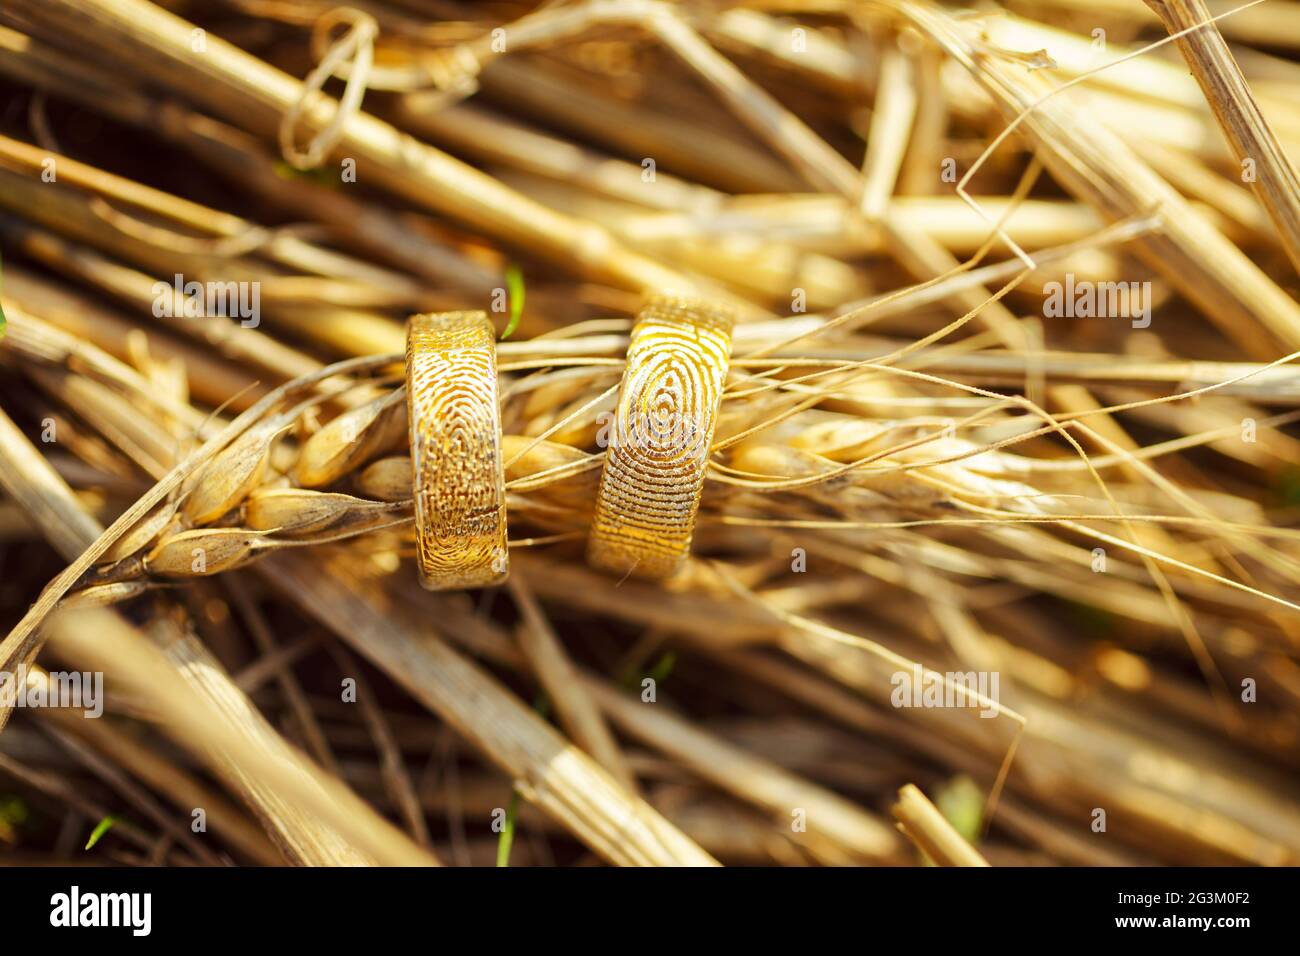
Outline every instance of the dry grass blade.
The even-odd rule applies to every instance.
[[[341,563],[321,574],[318,563],[283,554],[263,567],[272,569],[273,582],[304,609],[404,687],[414,697],[440,715],[511,777],[521,794],[564,825],[604,859],[622,865],[714,865],[713,860],[639,798],[627,793],[589,758],[558,735],[504,689],[415,620],[408,611],[363,584]]]
[[[1092,123],[1067,94],[1053,96],[1053,88],[997,58],[980,56],[974,40],[950,16],[935,8],[903,1],[886,5],[921,28],[972,75],[1022,133],[1034,142],[1044,163],[1064,185],[1113,221],[1158,210],[1162,225],[1160,233],[1134,241],[1134,248],[1150,266],[1196,303],[1206,315],[1249,352],[1271,358],[1278,340],[1293,349],[1300,345],[1300,307],[1145,164],[1129,147],[1105,127]],[[1260,337],[1264,329],[1273,335],[1272,340]]]
[[[420,850],[340,784],[321,773],[284,745],[273,748],[253,741],[226,716],[221,699],[196,694],[159,649],[137,638],[110,612],[87,610],[63,612],[50,624],[56,640],[70,655],[112,675],[135,692],[146,692],[156,704],[170,734],[196,751],[219,753],[233,775],[246,786],[277,794],[276,803],[264,807],[275,815],[267,822],[280,823],[290,820],[310,821],[311,830],[300,829],[296,836],[311,836],[311,843],[292,847],[295,862],[316,865],[364,865],[373,860],[389,865],[436,865],[436,859]],[[353,847],[347,838],[359,841]]]
[[[572,269],[629,289],[662,288],[693,289],[691,280],[617,246],[601,229],[566,218],[533,203],[476,170],[366,114],[349,114],[341,127],[340,149],[369,163],[385,187],[441,213],[451,214],[506,240],[544,252],[561,268]],[[76,24],[84,39],[98,48],[138,52],[141,67],[160,56],[151,72],[165,84],[183,82],[186,93],[235,121],[254,123],[265,132],[278,127],[280,115],[302,101],[302,121],[320,130],[329,126],[338,111],[336,102],[320,94],[309,95],[303,84],[214,36],[201,54],[192,48],[193,25],[143,0],[61,0],[37,3],[15,0],[13,8],[38,23]]]
[[[63,708],[40,710],[41,716],[53,722],[66,733],[84,739],[95,751],[116,762],[154,790],[165,795],[183,812],[191,814],[194,808],[202,808],[216,833],[247,858],[262,865],[280,866],[285,860],[267,841],[263,832],[237,808],[198,779],[175,766],[162,756],[137,740],[129,733],[109,722],[84,720]],[[29,676],[44,673],[34,667]]]
[[[916,785],[909,784],[899,791],[899,799],[892,809],[902,831],[931,859],[944,866],[988,867],[988,863],[961,835]]]
[[[798,779],[769,764],[700,731],[685,720],[669,713],[662,706],[649,711],[617,692],[602,681],[589,678],[585,682],[588,690],[610,717],[628,733],[677,758],[703,778],[743,800],[762,807],[791,828],[793,839],[798,839],[815,858],[828,865],[897,862],[899,846],[896,836],[882,821],[839,797]]]
[[[517,574],[507,583],[513,599],[520,608],[523,621],[517,632],[519,643],[544,688],[550,696],[565,728],[575,742],[590,754],[630,793],[638,793],[638,787],[632,771],[599,711],[579,681],[577,673],[564,651],[561,643],[522,576]]]
[[[1273,220],[1293,265],[1300,271],[1300,176],[1257,104],[1249,86],[1227,44],[1202,0],[1147,0],[1148,4],[1170,31],[1205,95],[1242,169],[1242,178],[1250,184]]]

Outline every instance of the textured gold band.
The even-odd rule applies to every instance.
[[[673,574],[688,556],[729,360],[734,316],[711,302],[677,296],[653,296],[644,304],[633,329],[614,422],[611,426],[588,551],[588,563],[607,571],[660,580]]]
[[[453,312],[413,316],[408,323],[406,377],[408,394],[414,498],[420,580],[425,589],[440,590],[480,587],[501,583],[508,571],[507,531],[494,329],[483,312]]]

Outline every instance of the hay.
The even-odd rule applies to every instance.
[[[106,717],[23,708],[0,734],[0,788],[56,817],[127,815],[93,850],[121,863],[715,865],[1300,864],[1297,469],[1300,201],[1287,152],[1300,147],[1295,60],[1251,48],[1300,49],[1300,32],[1199,3],[1021,1],[996,18],[911,0],[682,3],[440,4],[438,21],[391,1],[343,15],[323,0],[205,5],[130,0],[11,0],[0,14],[0,86],[19,103],[0,131],[0,215],[5,333],[0,342],[0,556],[10,568],[0,669],[48,689],[59,666],[107,672]],[[711,295],[739,315],[690,562],[664,584],[604,576],[583,560],[633,315],[646,291]],[[402,347],[407,314],[483,309],[509,338],[498,343],[512,578],[496,592],[429,594],[416,585]],[[0,826],[28,859],[60,860],[66,841]],[[213,830],[200,838],[186,824],[201,805]]]

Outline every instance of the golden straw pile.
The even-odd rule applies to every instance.
[[[457,2],[453,0],[7,0],[0,9],[0,306],[0,675],[29,696],[53,696],[71,674],[103,674],[103,717],[0,700],[0,861],[186,865],[1128,865],[1300,863],[1300,280],[1300,109],[1300,4],[1169,0],[1019,0],[965,9],[916,0]],[[647,292],[688,290],[738,315],[690,562],[663,584],[609,575],[587,565],[586,547],[633,317]],[[510,576],[495,590],[429,593],[417,583],[403,342],[408,315],[483,309],[497,328]]]

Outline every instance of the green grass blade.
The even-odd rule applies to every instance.
[[[505,274],[510,312],[510,318],[507,326],[501,336],[502,340],[508,338],[518,326],[524,306],[525,298],[525,288],[522,270],[516,264],[512,264],[507,267]]]
[[[84,848],[87,851],[91,850],[110,829],[117,822],[117,818],[110,815],[102,819],[96,826],[92,832]]]
[[[519,792],[514,789],[502,830],[498,840],[496,867],[508,867],[510,853],[512,848],[520,800]],[[545,719],[549,718],[550,708],[550,698],[544,693],[540,693],[535,701],[534,710]]]

